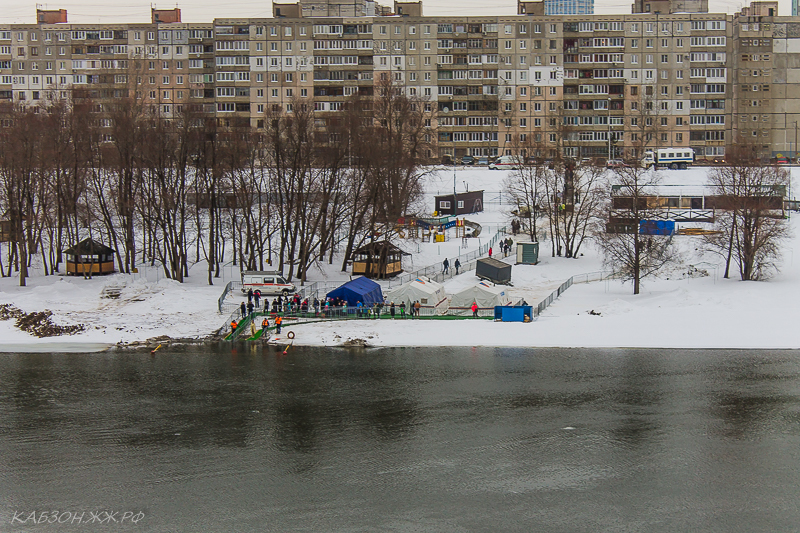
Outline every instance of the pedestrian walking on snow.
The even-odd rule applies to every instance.
[[[458,275],[459,271],[459,269],[461,266],[460,260],[457,257],[454,262],[454,267],[456,271],[456,275]]]
[[[443,262],[443,274],[447,274],[448,272],[449,266],[449,262],[447,258],[445,258]]]

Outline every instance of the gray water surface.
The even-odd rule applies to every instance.
[[[148,352],[89,354],[0,354],[0,531],[85,531],[98,530],[188,532],[554,531],[559,532],[800,531],[800,351],[521,349],[471,349],[449,348],[360,350],[297,348],[284,355],[270,347],[217,345],[162,349],[152,358]],[[32,524],[30,515],[51,512],[83,514],[82,522]],[[92,513],[136,513],[137,523],[87,523]]]

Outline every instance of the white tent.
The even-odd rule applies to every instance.
[[[407,306],[419,300],[421,307],[421,314],[430,314],[431,310],[438,314],[444,314],[448,306],[448,299],[444,287],[440,284],[425,277],[419,277],[404,284],[392,290],[387,294],[386,303],[393,302],[397,305],[404,301]]]
[[[509,305],[511,300],[506,290],[506,288],[494,285],[489,282],[484,281],[472,286],[468,287],[453,296],[450,303],[450,310],[451,314],[472,314],[471,307],[474,301],[477,303],[479,308],[492,308],[496,306]]]

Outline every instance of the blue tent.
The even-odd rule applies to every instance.
[[[328,293],[326,296],[334,299],[341,298],[347,301],[348,306],[355,306],[359,300],[365,305],[371,305],[377,302],[383,302],[383,296],[381,288],[379,284],[365,277],[360,277],[350,281]]]

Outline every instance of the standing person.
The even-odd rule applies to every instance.
[[[395,315],[395,303],[392,301],[390,304],[390,314],[392,319],[394,319]]]
[[[456,275],[458,275],[459,271],[459,269],[461,266],[461,264],[459,258],[456,258],[454,263],[454,267],[456,271]]]
[[[242,318],[245,318],[247,314],[247,310],[246,305],[243,301],[240,306],[240,309]]]
[[[235,335],[238,325],[237,321],[234,318],[231,322],[230,327],[231,325],[231,335]]]
[[[256,329],[255,322],[251,320],[250,325],[251,337],[255,336],[256,334]]]
[[[260,290],[255,290],[254,293],[254,301],[255,307],[257,310],[260,306],[261,293]]]
[[[254,305],[253,302],[248,302],[247,306],[248,316],[250,316],[252,317],[254,309]]]
[[[269,325],[268,317],[267,318],[266,315],[262,321],[261,327],[262,331],[264,331],[268,329]]]
[[[492,257],[492,253],[493,251],[492,247],[489,247],[488,251],[488,255],[490,259]]]
[[[478,306],[476,302],[473,302],[471,309],[473,313],[473,317],[477,318],[478,316]]]
[[[247,294],[248,299],[248,303],[252,301],[254,293],[252,288],[249,288]]]
[[[445,258],[443,262],[443,274],[447,274],[448,272],[449,266],[449,262],[447,258]]]
[[[356,314],[358,318],[361,318],[363,306],[362,302],[359,300],[356,305]]]
[[[313,304],[315,316],[317,316],[319,313],[320,303],[319,299],[315,296]]]
[[[275,318],[276,332],[276,333],[280,335],[283,318],[280,315]]]
[[[404,301],[400,303],[399,309],[400,307],[400,312],[401,318],[405,318],[405,312],[406,306]]]
[[[417,300],[414,305],[414,308],[416,316],[419,317],[421,305],[419,301],[420,300]]]

